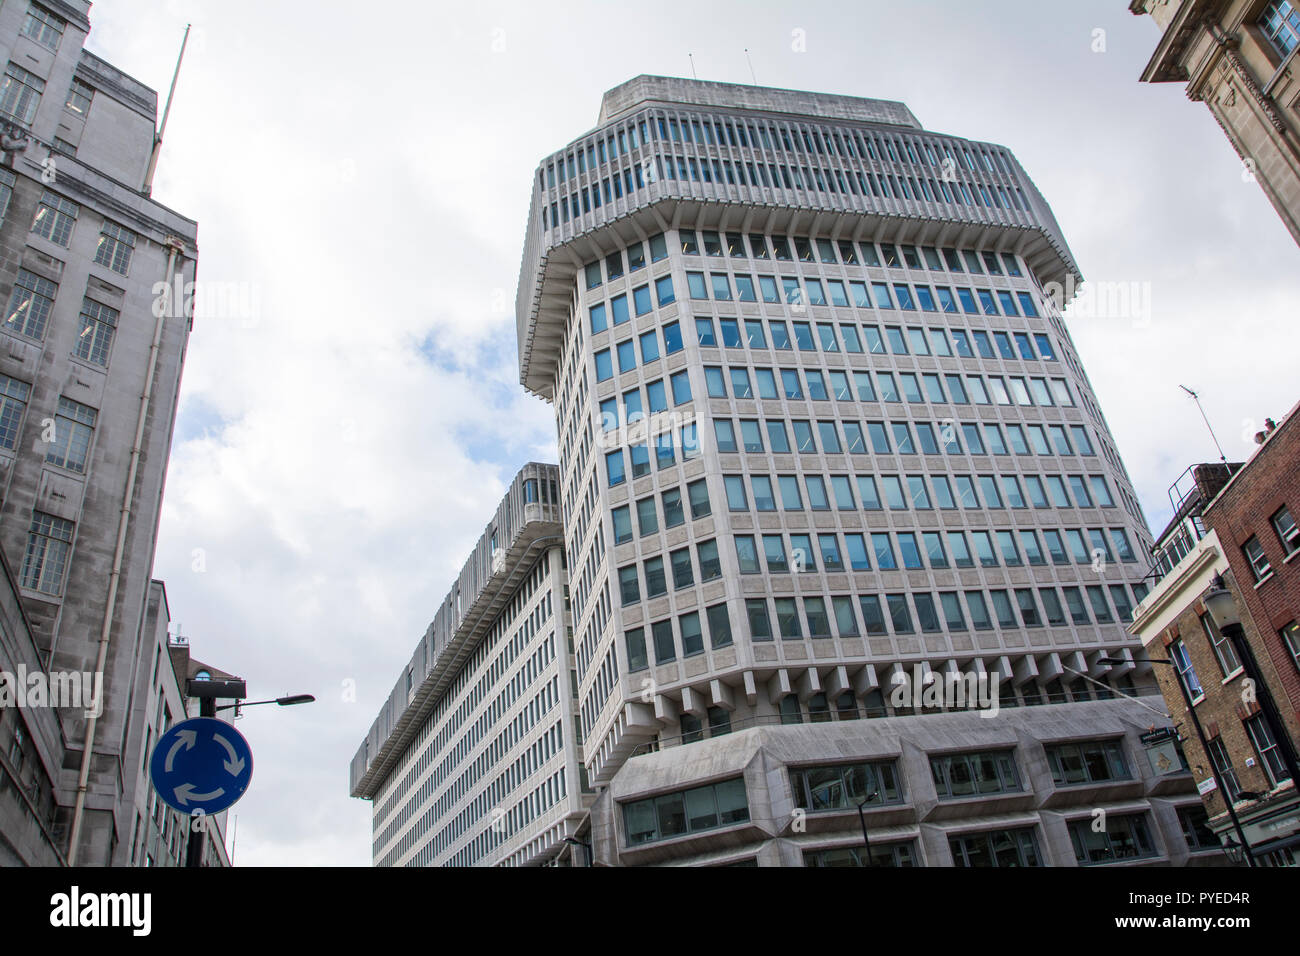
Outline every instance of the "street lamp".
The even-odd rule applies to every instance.
[[[266,704],[276,704],[280,706],[288,706],[315,702],[315,696],[308,694],[299,694],[261,701],[251,702],[238,701],[233,704],[215,708],[216,711],[235,709],[235,716],[239,716],[242,709],[247,707]]]
[[[250,706],[273,703],[284,706],[314,702],[314,696],[309,694],[294,695],[263,701],[243,703],[242,699],[246,693],[246,682],[238,679],[215,681],[204,671],[187,681],[186,690],[187,696],[199,698],[201,717],[215,718],[217,711],[235,709],[235,716],[239,715],[241,706]],[[203,852],[203,830],[196,827],[192,820],[186,848],[186,867],[201,867]],[[236,698],[236,703],[218,708],[216,704],[217,698]]]
[[[1235,841],[1230,834],[1223,845],[1229,861],[1235,865],[1239,865],[1242,861],[1244,857],[1243,846]]]
[[[1226,587],[1222,575],[1215,575],[1210,589],[1202,598],[1207,611],[1222,635],[1230,641],[1247,676],[1251,680],[1256,698],[1268,729],[1280,752],[1288,774],[1294,785],[1300,786],[1300,771],[1291,739],[1278,711],[1270,689],[1263,679],[1252,649],[1248,643],[1234,596]]]
[[[873,866],[871,855],[871,849],[865,815],[865,808],[869,802],[879,794],[879,790],[877,789],[864,798],[862,802],[857,805],[863,837],[865,850],[864,866],[869,867]]]
[[[1182,691],[1189,714],[1210,767],[1217,788],[1222,796],[1235,830],[1240,838],[1246,858],[1251,868],[1256,865],[1254,857],[1235,810],[1234,799],[1225,786],[1218,767],[1210,750],[1209,743],[1199,719],[1188,687],[1174,662],[1167,659],[1146,657],[1151,664],[1164,664],[1174,667],[1176,682]],[[1097,662],[1114,665],[1124,665],[1132,662],[1120,658],[1100,657]]]

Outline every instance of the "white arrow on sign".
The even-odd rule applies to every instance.
[[[238,757],[234,746],[224,737],[219,733],[214,733],[213,736],[214,741],[221,745],[229,755],[229,759],[223,763],[224,768],[233,776],[238,776],[243,770],[245,766],[245,762],[242,757]]]
[[[188,782],[178,787],[174,788],[174,795],[178,803],[185,807],[189,802],[202,802],[217,798],[225,793],[224,787],[208,793],[195,793],[193,785]]]
[[[172,772],[175,755],[183,744],[186,751],[192,750],[196,743],[197,733],[193,730],[183,730],[178,732],[176,741],[168,753],[165,762],[165,772],[170,773]]]

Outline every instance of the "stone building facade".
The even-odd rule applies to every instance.
[[[145,178],[155,149],[159,99],[154,91],[85,49],[91,4],[85,0],[16,0],[0,7],[0,207],[0,297],[6,305],[0,328],[0,539],[29,632],[27,667],[61,673],[102,674],[105,706],[97,717],[71,707],[56,711],[58,734],[27,732],[26,739],[50,739],[38,754],[57,809],[44,825],[61,858],[80,865],[127,864],[131,858],[137,773],[126,753],[139,728],[131,724],[133,688],[154,657],[156,639],[147,622],[153,560],[165,474],[191,320],[188,302],[160,294],[161,288],[185,290],[196,276],[196,223],[150,198]]]
[[[1293,0],[1131,0],[1130,9],[1135,15],[1150,15],[1161,30],[1161,41],[1140,78],[1145,82],[1175,82],[1185,84],[1188,99],[1205,104],[1243,160],[1243,177],[1259,183],[1296,241],[1300,243],[1300,70],[1296,69],[1296,52],[1300,45],[1300,6]]]

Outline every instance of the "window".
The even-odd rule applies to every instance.
[[[803,637],[795,598],[783,598],[777,597],[775,601],[775,605],[778,629],[782,639],[792,639],[797,640]]]
[[[20,268],[12,291],[5,325],[12,331],[41,340],[57,293],[57,286],[51,281]]]
[[[917,866],[913,841],[902,842],[881,844],[873,842],[870,848],[869,860],[864,861],[864,850],[855,846],[833,848],[803,852],[804,867],[885,867],[908,868]]]
[[[93,88],[80,79],[74,78],[64,107],[80,115],[85,115],[89,110],[94,93]],[[599,266],[597,262],[596,268],[599,275]],[[590,270],[588,276],[590,280]],[[600,285],[599,281],[595,284]]]
[[[636,361],[635,340],[630,340],[620,343],[616,347],[619,370],[620,374],[636,369]]]
[[[1043,865],[1032,827],[1020,829],[991,831],[950,838],[950,847],[955,865],[961,867],[1038,867]]]
[[[708,581],[721,577],[721,567],[716,539],[697,544],[697,551],[700,570],[700,581]]]
[[[864,803],[874,806],[901,803],[903,798],[895,763],[891,760],[869,763],[793,768],[789,771],[795,806],[813,812],[855,809]]]
[[[703,653],[704,648],[700,617],[698,612],[691,612],[678,617],[682,642],[683,657],[689,657]],[[682,728],[685,732],[685,724]]]
[[[621,544],[632,540],[633,535],[630,511],[627,506],[622,506],[612,510],[612,515],[615,543]]]
[[[1169,652],[1177,673],[1190,697],[1194,700],[1203,696],[1204,692],[1189,656],[1186,647],[1181,639],[1177,639],[1169,645]],[[1067,595],[1071,589],[1067,589]]]
[[[16,448],[22,420],[30,394],[30,385],[0,374],[0,447],[12,450]]]
[[[1177,814],[1184,838],[1189,848],[1194,851],[1201,850],[1222,850],[1222,845],[1208,825],[1208,815],[1202,803],[1178,808]]]
[[[62,593],[65,572],[73,538],[73,525],[70,521],[40,512],[35,512],[30,529],[24,559],[21,577],[23,587],[54,595]]]
[[[671,276],[665,276],[655,280],[655,287],[657,302],[659,307],[663,307],[668,305],[675,301],[675,292]]]
[[[61,37],[66,26],[66,21],[36,3],[31,3],[28,9],[22,32],[26,36],[51,50],[57,50]]]
[[[1264,10],[1258,22],[1259,27],[1273,45],[1280,56],[1284,57],[1292,52],[1300,41],[1300,11],[1292,0],[1274,0]]]
[[[1271,565],[1257,537],[1253,536],[1241,546],[1249,562],[1256,581],[1261,582],[1272,574]]]
[[[715,784],[628,803],[622,806],[628,846],[635,846],[749,821],[749,815],[743,777]]]
[[[90,443],[97,416],[94,409],[71,400],[60,397],[56,416],[54,420],[54,436],[47,450],[46,462],[80,473],[84,472]]]
[[[64,247],[68,246],[72,230],[79,213],[79,206],[47,190],[43,195],[37,210],[31,231],[52,242]]]
[[[1241,665],[1233,645],[1222,634],[1209,614],[1202,614],[1200,618],[1200,622],[1213,651],[1217,661],[1225,677],[1237,671]]]
[[[706,616],[709,632],[711,646],[715,649],[724,647],[732,644],[732,633],[729,615],[725,604],[717,604],[706,609]],[[716,731],[711,720],[711,732],[716,736]],[[730,723],[728,718],[726,732],[730,732]]]
[[[628,661],[628,669],[633,672],[646,669],[649,665],[643,628],[637,628],[626,632],[625,638]]]
[[[625,462],[621,450],[606,453],[607,479],[609,487],[613,487],[625,481]]]
[[[940,799],[953,799],[981,795],[1017,792],[1022,791],[1012,751],[1000,751],[944,755],[931,758],[931,768],[934,781]]]
[[[688,373],[684,370],[673,374],[670,379],[674,405],[681,405],[691,401],[692,396]]]
[[[640,597],[638,573],[636,565],[630,565],[619,569],[618,573],[621,599],[623,606],[627,606],[639,602]]]
[[[1281,634],[1284,644],[1289,652],[1296,667],[1300,670],[1300,622],[1292,622],[1281,630]]]
[[[769,641],[773,638],[766,599],[746,599],[746,614],[752,638],[758,641]]]
[[[1261,711],[1243,722],[1261,763],[1264,767],[1271,785],[1275,788],[1281,783],[1290,779],[1290,774],[1285,765],[1280,748],[1265,719],[1265,715]]]
[[[1069,828],[1077,862],[1083,866],[1105,864],[1120,860],[1156,856],[1156,851],[1146,824],[1143,814],[1121,815],[1107,815],[1105,827],[1100,833],[1094,829],[1092,817],[1069,822]]]
[[[1272,516],[1271,521],[1281,543],[1284,551],[1288,556],[1300,550],[1300,531],[1288,508],[1284,506]]]
[[[672,570],[674,589],[680,589],[692,586],[694,582],[694,573],[690,550],[689,548],[683,548],[670,553],[670,561]]]
[[[1241,787],[1236,775],[1234,767],[1221,737],[1217,736],[1209,740],[1209,754],[1223,782],[1224,788],[1227,792],[1225,795],[1228,800],[1235,803],[1239,798],[1241,791]]]
[[[10,62],[6,69],[3,82],[0,86],[0,112],[25,126],[31,124],[35,116],[45,84],[41,78]]]
[[[1127,766],[1121,742],[1117,740],[1109,740],[1062,744],[1046,748],[1047,758],[1052,771],[1053,779],[1057,786],[1067,786],[1130,779],[1132,775]]]

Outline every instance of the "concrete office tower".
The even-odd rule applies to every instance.
[[[1183,83],[1189,100],[1205,104],[1243,161],[1243,179],[1259,183],[1293,237],[1300,243],[1300,74],[1293,65],[1300,45],[1300,0],[1130,0],[1131,13],[1151,16],[1161,31],[1160,42],[1141,76],[1141,81]]]
[[[520,470],[349,767],[351,795],[373,801],[373,861],[376,866],[545,865],[567,849],[566,839],[574,836],[592,798],[580,765],[580,747],[575,729],[573,660],[556,466],[533,463]]]
[[[196,224],[150,199],[144,183],[155,144],[157,93],[82,48],[90,27],[86,0],[19,1],[0,7],[0,113],[3,159],[0,169],[0,295],[7,304],[0,327],[0,475],[0,547],[13,571],[39,665],[57,672],[102,672],[107,706],[96,720],[75,707],[58,710],[59,736],[43,759],[57,809],[46,825],[65,858],[80,865],[129,863],[137,766],[126,762],[129,741],[136,739],[129,702],[139,671],[154,663],[153,635],[144,627],[163,485],[190,322],[185,301],[160,303],[156,287],[193,282]]]
[[[1159,693],[1124,624],[1140,597],[1150,532],[1051,292],[1079,271],[1044,199],[1007,149],[926,131],[902,103],[641,75],[605,94],[597,125],[537,167],[517,299],[521,382],[555,406],[584,766],[599,794],[590,817],[596,864],[854,865],[863,862],[862,803],[875,863],[900,865],[1089,864],[1129,858],[1181,862],[1189,855],[1173,805],[1193,790],[1186,770],[1148,759],[1138,733],[1167,722]],[[997,676],[999,711],[981,707]]]

